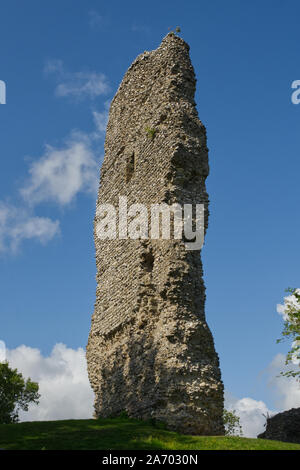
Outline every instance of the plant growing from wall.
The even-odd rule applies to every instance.
[[[154,128],[151,128],[147,126],[145,129],[148,137],[149,138],[152,140],[153,140],[157,132],[158,131]]]
[[[178,34],[181,32],[181,28],[178,26],[173,30],[170,29],[172,28],[168,28],[170,31],[171,32],[169,33]]]

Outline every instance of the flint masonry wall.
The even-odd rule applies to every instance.
[[[95,308],[87,348],[87,357],[89,378],[95,394],[95,415],[105,417],[119,414],[124,409],[130,416],[146,419],[150,417],[165,421],[169,428],[188,433],[215,435],[224,433],[222,421],[223,403],[223,386],[212,336],[205,319],[205,289],[202,278],[202,265],[199,251],[186,251],[183,240],[119,240],[99,240],[95,233],[97,276],[97,290]],[[205,180],[209,171],[205,128],[199,120],[194,101],[196,79],[189,55],[189,46],[179,37],[170,32],[156,51],[141,53],[129,68],[111,104],[105,142],[105,156],[101,171],[101,178],[97,205],[107,203],[118,207],[120,196],[127,196],[129,205],[140,202],[148,206],[155,203],[204,203],[206,210],[206,228],[208,220],[208,198],[205,187]],[[155,134],[151,136],[145,128],[155,129]]]

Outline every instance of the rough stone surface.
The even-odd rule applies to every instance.
[[[267,419],[266,430],[262,433],[257,436],[257,438],[274,440],[293,443],[300,443],[300,408],[293,408],[289,410],[278,414],[277,414],[272,417]]]
[[[97,290],[95,307],[87,349],[88,373],[95,396],[95,416],[115,416],[125,409],[129,416],[145,419],[152,418],[166,422],[169,428],[186,433],[217,435],[224,434],[222,418],[223,408],[223,387],[212,335],[206,322],[204,313],[205,289],[202,277],[202,264],[199,251],[186,251],[183,240],[131,240],[99,240],[95,233],[97,276]],[[128,204],[143,203],[148,207],[154,203],[203,203],[206,209],[205,229],[208,222],[208,197],[204,183],[209,171],[205,128],[199,119],[194,100],[196,81],[189,55],[189,46],[179,37],[171,33],[163,39],[159,49],[141,54],[130,66],[111,104],[105,142],[105,152],[97,204],[110,203],[118,208],[119,196],[127,196]],[[147,132],[146,128],[155,130],[154,135]]]

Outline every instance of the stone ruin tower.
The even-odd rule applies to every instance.
[[[95,417],[116,416],[125,409],[130,417],[146,419],[152,418],[166,422],[168,428],[189,434],[218,435],[225,433],[222,421],[223,405],[223,387],[212,335],[205,320],[205,291],[200,251],[186,250],[184,240],[140,239],[124,239],[100,240],[96,233],[97,214],[95,220],[95,236],[97,275],[97,290],[95,308],[87,348],[87,358],[89,379],[95,394]],[[105,156],[101,171],[101,178],[97,205],[107,203],[119,207],[119,196],[127,197],[128,206],[140,202],[148,207],[153,203],[205,204],[205,229],[208,221],[208,198],[204,182],[209,172],[205,127],[199,120],[194,99],[196,81],[187,42],[170,32],[156,50],[139,55],[129,68],[111,104],[105,142]]]

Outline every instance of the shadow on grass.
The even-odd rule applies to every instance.
[[[84,420],[70,420],[39,422],[29,422],[7,425],[0,425],[0,447],[9,450],[117,450],[159,450],[163,449],[176,450],[259,450],[300,449],[300,445],[267,440],[217,436],[196,436],[184,435],[164,429],[164,425],[126,418],[114,418],[112,419]]]

